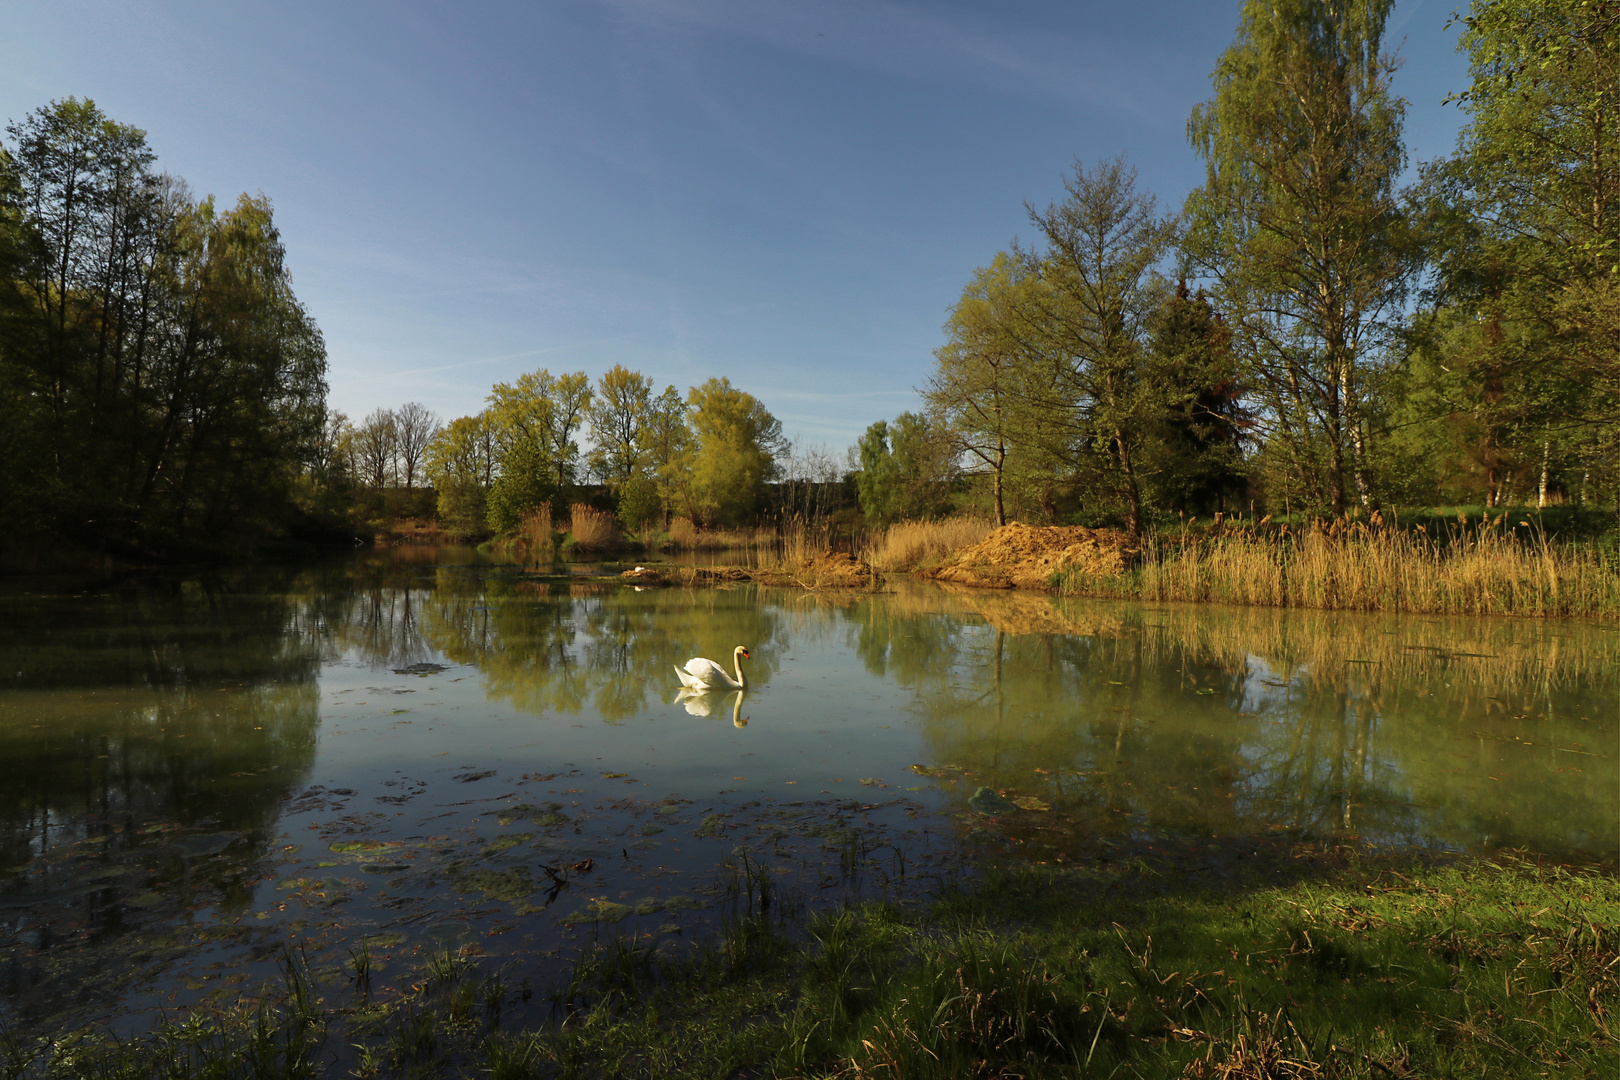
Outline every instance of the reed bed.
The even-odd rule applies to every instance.
[[[902,522],[890,526],[869,538],[864,557],[875,569],[887,572],[902,572],[937,563],[948,555],[984,540],[996,527],[991,519],[973,516],[955,516],[936,521],[928,520]]]
[[[509,556],[525,562],[550,562],[556,557],[557,542],[550,505],[543,505],[524,514],[518,525],[508,537],[498,543],[497,548]]]
[[[1421,529],[1401,530],[1363,524],[1314,528],[1300,535],[1285,529],[1270,533],[1244,529],[1149,544],[1136,571],[1118,577],[1098,578],[1071,572],[1055,583],[1063,594],[1124,597],[1155,601],[1212,602],[1258,606],[1440,614],[1620,617],[1620,569],[1611,555],[1538,536],[1519,536],[1499,518],[1488,525],[1437,538]]]
[[[670,523],[668,531],[671,544],[678,548],[694,548],[699,546],[700,534],[697,525],[688,517],[675,517]]]
[[[620,540],[616,519],[613,515],[582,503],[574,503],[571,508],[569,529],[576,547],[582,550],[605,550],[619,546]]]

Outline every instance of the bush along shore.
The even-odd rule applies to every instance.
[[[295,952],[284,957],[284,984],[228,1012],[172,1017],[142,1036],[0,1034],[0,1072],[9,1077],[144,1077],[489,1076],[499,1078],[787,1076],[792,1077],[1521,1077],[1603,1075],[1617,1056],[1613,1014],[1620,997],[1620,883],[1607,871],[1572,869],[1523,860],[1424,862],[1351,850],[1232,839],[1224,844],[1152,849],[1080,869],[1039,866],[986,871],[968,886],[940,888],[928,902],[906,907],[882,902],[814,914],[753,875],[716,940],[674,950],[603,937],[580,957],[568,977],[542,991],[508,968],[482,968],[477,958],[443,951],[381,987],[363,948],[340,970],[312,971]]]

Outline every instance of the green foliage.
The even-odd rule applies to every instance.
[[[451,528],[465,532],[481,531],[487,517],[487,496],[495,467],[493,426],[488,412],[476,416],[459,418],[440,430],[425,449],[425,470],[436,492],[440,520]]]
[[[575,482],[580,449],[573,437],[583,423],[592,395],[588,377],[582,372],[552,376],[546,368],[522,375],[512,384],[498,383],[492,388],[488,413],[503,477],[508,457],[517,446],[523,468],[533,467],[543,462],[549,474],[548,482],[556,498],[565,498]],[[518,479],[518,488],[536,481]]]
[[[882,420],[870,426],[857,443],[861,472],[855,477],[862,511],[869,526],[878,527],[909,519],[928,518],[944,512],[949,504],[950,458],[954,449],[947,432],[923,415],[907,412],[896,418],[892,425]]]
[[[974,457],[991,478],[996,521],[1005,522],[1008,501],[1051,521],[1080,509],[1120,508],[1129,527],[1138,532],[1146,518],[1153,469],[1183,469],[1176,443],[1159,431],[1174,407],[1188,408],[1187,377],[1153,361],[1148,338],[1168,291],[1155,269],[1168,253],[1173,236],[1170,222],[1157,213],[1153,197],[1137,190],[1135,172],[1120,160],[1087,169],[1077,163],[1063,201],[1030,213],[1046,244],[1041,252],[1001,254],[991,266],[978,271],[954,310],[926,398],[958,440],[958,452]],[[1153,459],[1151,441],[1158,435],[1158,460]]]
[[[1155,269],[1173,242],[1172,223],[1158,214],[1154,197],[1136,189],[1136,172],[1121,159],[1086,170],[1076,161],[1073,179],[1065,180],[1066,200],[1030,214],[1048,244],[1038,269],[1047,288],[1037,295],[1037,312],[1045,350],[1055,358],[1053,390],[1034,403],[1036,412],[1053,416],[1065,443],[1049,447],[1057,457],[1109,466],[1100,478],[1126,506],[1127,527],[1135,535],[1144,524],[1144,440],[1166,408],[1166,388],[1143,356],[1146,335],[1164,300],[1164,282]]]
[[[1372,436],[1366,415],[1369,372],[1388,360],[1408,286],[1422,255],[1395,184],[1406,164],[1401,135],[1405,104],[1389,91],[1394,62],[1380,51],[1391,0],[1359,0],[1337,5],[1318,0],[1249,0],[1243,6],[1237,37],[1216,65],[1214,98],[1194,110],[1188,128],[1193,144],[1208,165],[1208,181],[1187,199],[1184,256],[1215,283],[1214,303],[1226,315],[1246,380],[1259,398],[1267,453],[1280,463],[1281,475],[1300,478],[1304,500],[1342,514],[1347,507],[1347,483],[1368,506],[1375,502],[1367,445]]]
[[[143,131],[108,119],[91,101],[69,98],[44,107],[6,128],[15,145],[0,170],[0,409],[6,416],[0,468],[0,512],[28,530],[7,537],[12,544],[39,545],[52,539],[86,546],[161,549],[241,530],[281,530],[296,516],[297,479],[323,439],[326,359],[322,336],[291,291],[284,251],[268,199],[243,196],[228,210],[194,198],[180,181],[157,174]]]
[[[1044,445],[1038,390],[1046,365],[1028,318],[1041,283],[1020,258],[1000,252],[989,266],[978,269],[946,323],[947,342],[935,352],[936,367],[924,396],[930,411],[942,417],[946,430],[955,441],[957,455],[967,455],[991,481],[993,510],[997,524],[1005,524],[1008,481],[1026,456],[1038,463],[1036,471],[1051,472],[1040,448]]]
[[[1219,511],[1241,508],[1247,480],[1240,445],[1251,418],[1241,403],[1242,389],[1227,330],[1204,294],[1190,295],[1183,281],[1158,314],[1151,338],[1151,361],[1164,407],[1156,425],[1150,430],[1143,457],[1150,504],[1163,509],[1207,516]]]
[[[737,524],[752,515],[760,504],[766,483],[776,477],[776,456],[786,450],[779,423],[754,396],[733,387],[727,378],[712,378],[689,393],[688,404],[694,443],[686,453],[690,480],[689,503],[694,519],[710,524]]]
[[[627,530],[637,531],[655,523],[660,519],[662,506],[656,483],[647,476],[635,475],[626,480],[621,486],[618,504],[618,517]]]
[[[489,527],[497,533],[506,533],[514,529],[530,511],[553,504],[561,494],[555,481],[556,471],[554,463],[542,445],[526,435],[519,435],[505,447],[500,460],[498,475],[489,489],[487,500],[487,519]]]
[[[669,385],[659,397],[651,401],[643,431],[647,467],[656,484],[666,515],[676,503],[687,498],[690,488],[685,462],[694,437],[687,421],[685,403],[677,390]]]
[[[869,426],[858,441],[858,451],[861,470],[857,477],[857,486],[862,510],[868,524],[874,527],[887,524],[897,519],[894,506],[898,499],[898,470],[889,446],[887,422],[880,420]]]
[[[620,365],[616,365],[601,376],[586,413],[594,445],[589,458],[592,471],[611,487],[619,488],[646,467],[648,455],[648,425],[653,405],[651,380],[638,372],[631,372]]]
[[[1437,387],[1420,386],[1432,396],[1444,395],[1451,409],[1429,411],[1445,426],[1465,419],[1472,431],[1474,463],[1482,475],[1478,489],[1489,504],[1510,497],[1511,477],[1538,474],[1537,488],[1553,485],[1583,494],[1593,480],[1613,489],[1620,471],[1620,136],[1613,119],[1620,111],[1620,11],[1597,0],[1478,0],[1462,20],[1461,47],[1469,56],[1472,84],[1454,97],[1470,115],[1454,158],[1429,171],[1427,179],[1437,236],[1438,304],[1445,318],[1422,342],[1441,353],[1449,378],[1437,378],[1433,363],[1423,371]]]

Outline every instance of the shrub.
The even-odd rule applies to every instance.
[[[627,530],[638,531],[655,522],[661,513],[661,504],[656,486],[651,479],[641,476],[633,476],[626,481],[621,489],[618,504],[618,518]]]

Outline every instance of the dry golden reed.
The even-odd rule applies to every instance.
[[[603,550],[617,545],[619,539],[616,521],[613,515],[596,509],[582,503],[576,503],[571,506],[569,531],[572,535],[576,546],[582,550]]]
[[[981,542],[995,529],[994,522],[987,518],[968,516],[955,516],[937,521],[922,520],[897,523],[870,537],[864,554],[867,561],[878,570],[891,572],[908,571],[929,563],[936,563],[948,555]]]
[[[550,505],[546,504],[524,514],[508,543],[512,554],[525,561],[550,561],[555,557],[556,541]]]
[[[1059,583],[1063,594],[1129,597],[1153,601],[1211,602],[1261,606],[1470,615],[1620,616],[1620,575],[1610,556],[1539,537],[1518,537],[1498,519],[1488,526],[1437,539],[1423,532],[1354,525],[1311,530],[1301,535],[1243,530],[1148,547],[1138,571],[1117,578],[1090,578],[1073,573]]]
[[[670,523],[668,531],[671,543],[678,548],[693,548],[699,545],[700,534],[696,525],[689,517],[675,517]]]

